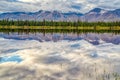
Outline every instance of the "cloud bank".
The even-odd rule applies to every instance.
[[[96,7],[98,7],[106,9],[115,9],[120,8],[120,0],[113,0],[115,1],[111,0],[0,0],[0,12],[14,12],[18,11],[27,12],[35,12],[41,10],[56,10],[60,11],[65,12],[71,11],[84,13],[87,12],[92,9]]]

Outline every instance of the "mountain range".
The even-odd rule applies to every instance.
[[[120,9],[112,10],[106,10],[99,8],[95,8],[93,9],[88,12],[84,14],[75,12],[69,12],[65,13],[58,11],[47,11],[41,10],[37,12],[32,12],[34,13],[30,12],[14,12],[4,13],[0,14],[0,20],[6,19],[13,20],[33,20],[40,21],[44,20],[51,21],[51,20],[56,21],[78,21],[76,20],[85,21],[91,22],[102,21],[106,21],[104,22],[113,21],[120,21]]]

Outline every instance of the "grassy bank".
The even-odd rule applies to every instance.
[[[76,27],[70,26],[63,26],[65,27],[61,26],[56,26],[58,27],[54,26],[0,26],[0,29],[64,29],[62,30],[66,29],[70,30],[68,29],[72,29],[75,30],[73,29],[84,30],[118,30],[119,31],[120,30],[120,26],[107,27],[99,26],[91,26],[93,27],[89,26],[85,26],[85,27],[80,26]]]
[[[0,26],[0,32],[7,32],[5,33],[14,32],[18,32],[23,33],[21,32],[30,33],[34,33],[38,32],[45,33],[87,33],[91,32],[94,33],[92,32],[97,33],[114,33],[119,34],[120,32],[120,27],[119,26],[111,27],[100,27],[102,26],[92,27],[87,26],[85,27],[73,27],[69,26],[63,27],[59,26],[55,27],[57,26]]]

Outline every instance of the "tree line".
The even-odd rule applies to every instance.
[[[79,21],[79,20],[75,22],[72,22],[68,21],[70,22],[66,21],[45,21],[47,20],[39,21],[32,21],[24,20],[26,21],[18,20],[16,21],[12,20],[0,20],[0,26],[62,26],[60,27],[64,26],[63,27],[67,26],[78,27],[82,26],[83,27],[87,27],[85,26],[89,27],[93,27],[94,25],[94,27],[99,26],[107,27],[120,26],[120,22],[119,21],[113,22],[85,22]]]

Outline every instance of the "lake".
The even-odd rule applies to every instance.
[[[64,32],[60,30],[56,31],[49,31],[51,30],[46,31],[42,30],[38,31],[34,30],[34,31],[22,31],[10,30],[6,31],[2,30],[1,32],[0,30],[0,80],[120,80],[120,36],[119,31],[115,32],[111,31],[100,31],[96,32],[86,31],[79,31],[77,32],[68,30]]]

